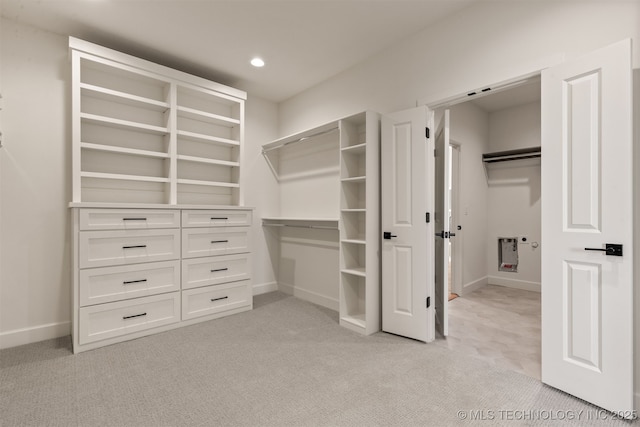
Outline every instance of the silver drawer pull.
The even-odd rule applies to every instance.
[[[228,217],[212,217],[209,219],[214,220],[228,220]]]
[[[143,217],[137,218],[133,218],[133,217],[131,218],[123,218],[123,221],[145,221],[148,219]]]
[[[146,245],[133,245],[129,246],[125,246],[121,247],[124,249],[139,248],[145,248],[148,246]]]
[[[229,269],[227,268],[222,268],[218,269],[214,269],[210,271],[213,273],[214,272],[226,271]]]
[[[228,240],[215,240],[210,242],[212,243],[210,244],[221,243],[228,243]]]
[[[223,297],[215,298],[211,299],[211,302],[227,299],[228,297],[229,296],[225,296]]]
[[[125,316],[124,315],[122,319],[125,320],[133,318],[142,317],[147,315],[146,311],[145,313],[137,314],[135,315]]]
[[[147,282],[147,279],[138,279],[140,280],[123,281],[123,285],[131,284],[136,283]]]

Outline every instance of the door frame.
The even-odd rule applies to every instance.
[[[450,198],[453,224],[456,228],[460,224],[461,220],[460,209],[460,170],[462,151],[461,152],[462,145],[451,138],[450,145],[452,151],[451,160],[451,186],[452,190]],[[451,247],[451,291],[461,297],[463,291],[462,280],[462,272],[463,248],[464,233],[452,228],[452,230],[456,235],[455,239],[450,239]],[[457,151],[455,156],[452,154]]]

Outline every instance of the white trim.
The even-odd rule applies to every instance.
[[[339,311],[339,302],[337,299],[325,296],[312,291],[309,291],[293,285],[282,283],[278,283],[278,290],[301,299],[330,309],[335,311]]]
[[[536,292],[541,292],[541,283],[537,282],[527,281],[520,280],[494,276],[488,276],[488,280],[489,284],[524,290]]]
[[[139,58],[82,40],[74,37],[69,37],[69,46],[70,50],[79,51],[94,55],[124,64],[132,64],[135,68],[144,69],[148,69],[156,73],[164,75],[183,82],[195,81],[200,86],[238,98],[245,100],[247,99],[247,92],[221,84],[209,81],[209,80],[181,71],[169,68],[169,67]]]
[[[64,322],[52,323],[14,330],[0,333],[0,349],[9,348],[55,338],[66,336],[71,334],[71,321],[66,321]]]
[[[276,291],[278,290],[278,286],[277,282],[273,281],[274,282],[269,282],[258,284],[254,284],[253,287],[253,294],[254,296]]]
[[[475,91],[480,96],[492,94],[521,84],[532,79],[539,78],[542,70],[564,62],[565,58],[565,54],[557,54],[552,56],[533,61],[533,63],[516,70],[507,70],[502,73],[502,77],[497,76],[488,83],[485,80],[474,85],[466,84],[420,98],[417,101],[416,106],[425,105],[432,109],[455,105],[455,104],[468,101],[470,98],[468,94]],[[487,87],[491,87],[491,91],[485,94],[481,91]],[[469,89],[474,86],[477,89]]]
[[[464,284],[462,288],[462,293],[460,296],[466,295],[469,293],[477,290],[488,285],[488,276],[484,276],[484,277],[478,279],[474,281]]]

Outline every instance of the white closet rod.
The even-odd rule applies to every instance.
[[[279,224],[271,224],[263,223],[262,225],[266,227],[289,227],[298,228],[317,229],[338,230],[340,229],[337,227],[323,226],[305,225],[301,225]]]
[[[336,126],[327,130],[321,131],[310,135],[304,136],[294,140],[285,142],[281,144],[271,147],[261,149],[263,154],[270,151],[281,148],[288,145],[294,144],[319,136],[330,133],[339,129],[340,128]]]

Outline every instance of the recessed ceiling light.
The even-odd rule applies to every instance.
[[[249,62],[255,67],[262,67],[266,64],[265,63],[261,58],[257,57],[255,57]]]

